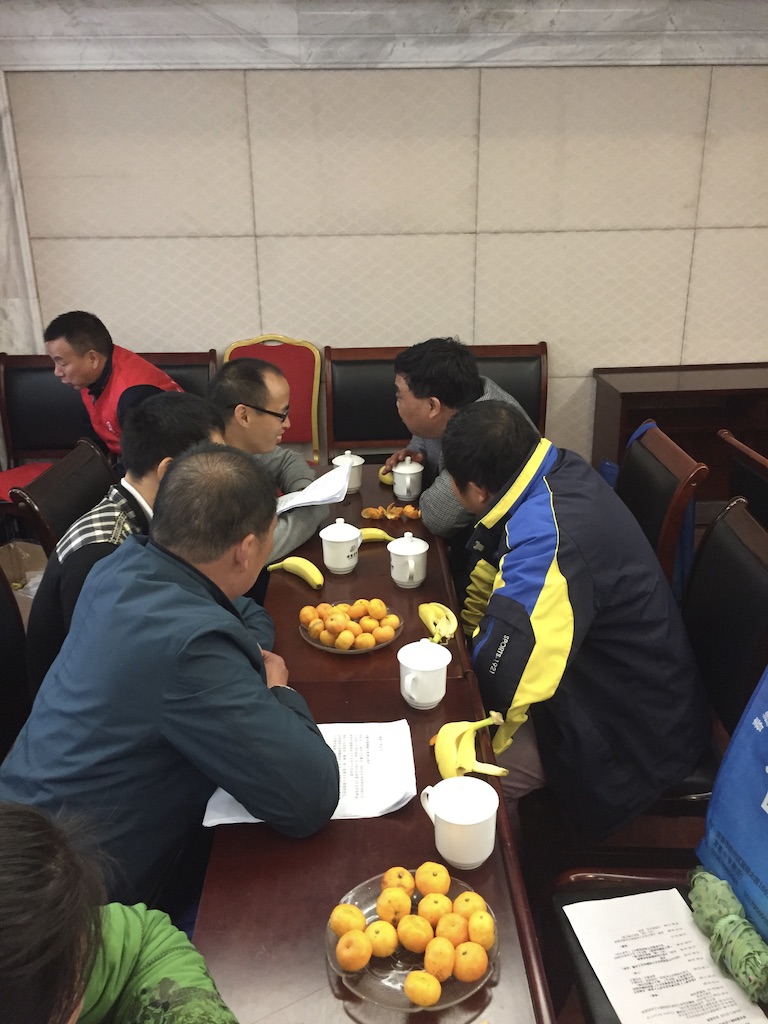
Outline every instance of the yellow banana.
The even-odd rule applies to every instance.
[[[381,483],[389,486],[393,486],[394,482],[394,478],[392,472],[386,472],[383,464],[378,473],[378,478]]]
[[[445,643],[454,636],[458,628],[458,621],[452,610],[439,602],[431,602],[419,605],[419,615],[421,620],[430,634],[433,642]]]
[[[467,721],[448,723],[444,724],[430,743],[434,745],[437,765],[442,778],[461,776],[469,772],[477,772],[499,776],[507,776],[508,770],[499,766],[478,761],[476,757],[475,744],[476,734],[479,729],[489,725],[500,725],[503,721],[503,716],[497,712],[491,712],[487,719],[472,723]]]
[[[320,571],[312,562],[305,558],[298,556],[290,556],[279,562],[268,565],[268,571],[272,572],[277,569],[282,569],[301,578],[313,588],[318,590],[323,586],[324,580],[323,574]]]
[[[362,542],[363,543],[378,541],[391,541],[396,539],[380,528],[367,527],[361,528]]]

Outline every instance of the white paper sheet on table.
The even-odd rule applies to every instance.
[[[416,782],[411,733],[406,719],[387,723],[355,723],[327,724],[318,726],[326,741],[336,754],[340,772],[340,799],[333,819],[377,817],[402,807],[416,795]],[[203,820],[205,826],[258,821],[231,795],[220,788],[210,797]]]
[[[347,464],[339,466],[318,477],[303,490],[281,495],[277,501],[277,514],[282,513],[294,508],[314,505],[335,503],[341,501],[346,495],[351,467]]]
[[[602,900],[594,900],[567,905],[564,909],[591,965],[622,1024],[660,1024],[667,1021],[712,1022],[719,1024],[765,1024],[765,1016],[736,983],[722,974],[710,956],[708,940],[695,924],[691,911],[678,891],[673,889]]]

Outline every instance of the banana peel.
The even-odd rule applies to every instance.
[[[267,566],[268,571],[283,570],[295,575],[302,579],[315,590],[319,590],[324,585],[324,576],[314,563],[307,559],[299,556],[290,556],[280,561]]]
[[[438,602],[420,603],[418,610],[420,618],[430,635],[432,642],[439,643],[446,643],[454,636],[458,629],[458,620],[453,611],[445,605]]]
[[[438,769],[443,779],[460,776],[470,772],[474,772],[502,777],[508,775],[508,769],[496,765],[483,762],[477,760],[475,743],[478,730],[489,725],[502,725],[504,718],[499,712],[492,711],[487,718],[477,722],[462,721],[444,724],[436,735],[429,740],[430,744],[434,746]]]

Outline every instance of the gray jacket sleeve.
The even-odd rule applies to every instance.
[[[272,548],[269,558],[270,562],[279,561],[315,534],[328,515],[329,505],[314,505],[297,508],[279,515]],[[285,494],[302,490],[315,479],[315,472],[301,456],[289,449],[278,446],[272,453],[254,456],[269,473],[275,484],[276,489]]]

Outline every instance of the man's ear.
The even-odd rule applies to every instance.
[[[436,397],[432,396],[428,398],[428,415],[431,417],[439,417],[443,411],[444,407],[443,403]]]
[[[470,481],[465,489],[464,493],[472,502],[474,507],[485,507],[493,496],[493,492],[486,487]]]
[[[162,480],[165,474],[173,461],[173,457],[164,457],[156,467],[156,473],[158,482]]]
[[[238,425],[247,427],[249,419],[249,410],[247,405],[241,404],[236,405],[232,412],[233,418]]]

